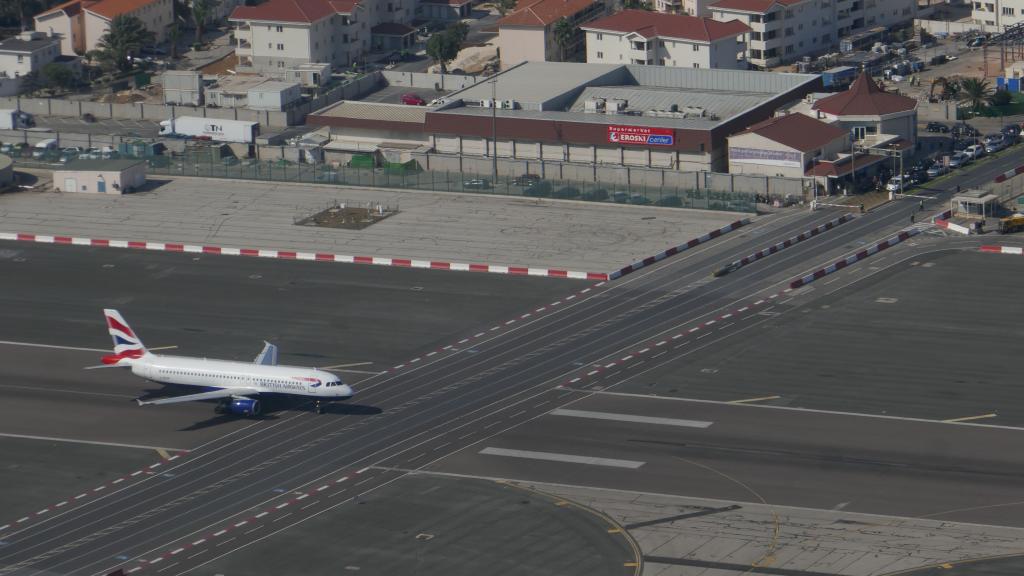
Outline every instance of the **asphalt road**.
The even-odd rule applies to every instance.
[[[570,413],[556,412],[475,445],[430,467],[431,471],[539,482],[589,486],[741,502],[765,502],[776,505],[1024,527],[1020,486],[1024,476],[1024,457],[1015,448],[1024,436],[1024,430],[949,425],[944,423],[717,403],[597,394],[566,405]],[[636,467],[593,465],[485,453],[493,448],[631,461]],[[620,420],[620,415],[670,419],[665,423],[638,423]]]
[[[777,292],[791,278],[875,239],[886,238],[903,226],[914,206],[894,202],[837,229],[720,279],[710,280],[710,270],[834,217],[828,212],[790,214],[768,219],[756,226],[611,283],[580,290],[512,319],[516,322],[481,326],[481,330],[357,385],[358,408],[338,408],[328,417],[293,411],[218,440],[164,465],[163,474],[139,475],[82,504],[71,503],[60,512],[0,532],[9,544],[0,550],[0,575],[44,570],[87,575],[116,567],[174,574],[184,573],[321,513],[373,493],[403,477],[403,470],[425,466],[503,431],[531,423],[536,416],[590,393],[554,387],[574,374],[733,307]],[[973,176],[980,180],[1006,169],[1006,165],[979,166]],[[742,330],[742,314],[731,331],[717,333],[716,342]],[[689,351],[683,350],[649,362],[655,366]],[[763,466],[762,474],[784,474],[789,471]],[[159,278],[137,279],[133,282],[160,282]],[[171,319],[166,325],[181,326],[181,319]],[[822,434],[819,428],[810,427],[808,434]]]

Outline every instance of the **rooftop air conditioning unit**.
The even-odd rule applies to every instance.
[[[585,101],[584,106],[584,111],[587,112],[594,113],[599,112],[605,110],[606,102],[604,98],[590,98]]]
[[[517,102],[513,100],[505,100],[501,102],[502,106],[501,107],[505,109],[513,110],[517,108]]]
[[[490,99],[484,99],[480,101],[480,103],[481,107],[486,108],[490,108],[494,107],[494,101]]]
[[[628,101],[624,99],[614,99],[607,103],[606,112],[608,114],[624,114],[628,105]]]
[[[682,110],[687,116],[694,117],[703,117],[706,115],[706,111],[703,107],[685,106]]]

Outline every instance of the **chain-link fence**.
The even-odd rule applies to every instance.
[[[749,192],[723,192],[707,189],[645,185],[641,184],[625,185],[586,181],[542,179],[528,175],[493,179],[491,175],[457,171],[423,171],[416,162],[362,167],[299,163],[285,160],[263,161],[252,159],[238,159],[230,155],[220,159],[212,149],[194,149],[179,155],[154,156],[147,158],[150,175],[169,175],[359,186],[446,192],[465,192],[524,197],[547,198],[741,212],[751,213],[756,211],[757,195]]]

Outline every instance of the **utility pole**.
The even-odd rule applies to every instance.
[[[496,94],[497,74],[491,81],[492,91],[492,104],[491,108],[492,112],[492,120],[491,124],[492,132],[492,186],[497,187],[498,174],[497,173],[497,151],[496,128],[496,117],[497,101]]]

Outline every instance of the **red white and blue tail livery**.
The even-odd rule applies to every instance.
[[[337,400],[346,400],[353,396],[352,387],[342,383],[338,376],[320,369],[278,365],[278,351],[276,346],[267,342],[253,363],[178,356],[157,355],[147,350],[139,337],[117,310],[105,309],[104,313],[109,333],[114,341],[113,354],[102,357],[103,365],[111,367],[130,367],[133,374],[154,382],[173,385],[197,387],[204,391],[197,393],[150,400],[137,400],[140,405],[154,405],[203,400],[219,400],[216,412],[255,416],[261,412],[259,394],[280,394],[308,397],[315,401],[317,412],[324,412],[324,404]]]

